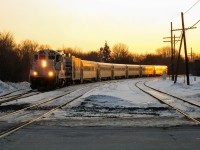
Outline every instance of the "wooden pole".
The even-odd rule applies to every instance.
[[[172,77],[172,81],[174,81],[174,66],[173,53],[173,32],[172,21],[171,24],[171,67]]]
[[[183,35],[181,35],[181,40],[180,44],[178,57],[177,62],[176,66],[177,64],[176,69],[175,77],[174,84],[177,82],[177,77],[179,69],[180,56],[181,52],[182,44],[183,39]]]
[[[181,12],[182,24],[183,37],[184,43],[185,58],[186,71],[187,83],[187,85],[190,85],[189,76],[189,68],[188,59],[187,52],[186,37],[185,32],[184,19],[183,12]]]

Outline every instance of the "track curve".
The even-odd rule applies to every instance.
[[[142,91],[147,94],[156,99],[162,103],[165,104],[174,109],[181,114],[187,118],[191,120],[197,124],[198,125],[200,125],[200,120],[197,118],[192,117],[191,115],[176,107],[169,103],[168,103],[163,99],[159,97],[154,93],[155,94],[152,94],[153,92],[149,92],[143,88],[142,89],[139,85],[138,87],[138,83],[142,82],[140,81],[138,82],[136,82],[135,86]],[[143,85],[148,88],[154,91],[155,92],[158,92],[160,94],[164,94],[176,99],[178,99],[182,101],[183,101],[182,98],[177,97],[173,95],[168,94],[170,93],[166,94],[165,92],[158,91],[160,90],[156,90],[153,88],[151,88],[145,85],[145,83],[148,81],[144,81],[146,82],[143,82]],[[192,104],[187,102],[189,101],[184,99],[184,102],[186,102],[191,105],[198,107],[199,107],[199,106],[193,103]]]

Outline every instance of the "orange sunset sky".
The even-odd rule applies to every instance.
[[[111,48],[114,44],[121,43],[126,44],[131,52],[140,53],[153,52],[158,48],[165,46],[170,46],[170,43],[163,43],[163,37],[170,36],[170,22],[173,22],[174,28],[181,28],[181,12],[184,12],[185,22],[186,27],[190,27],[200,19],[200,2],[195,5],[190,11],[186,11],[199,0],[0,0],[0,32],[9,32],[13,33],[16,41],[19,42],[26,39],[34,40],[42,44],[48,44],[54,49],[62,48],[63,46],[80,48],[84,52],[92,50],[97,50],[104,45],[105,39]],[[186,31],[187,46],[189,50],[192,46],[194,52],[200,52],[200,22],[196,25],[197,29]],[[175,32],[176,36],[180,36],[180,32]],[[176,46],[178,49],[179,45]]]

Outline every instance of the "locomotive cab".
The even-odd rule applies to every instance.
[[[65,81],[65,72],[64,68],[65,58],[64,60],[65,55],[59,52],[52,50],[41,50],[38,52],[34,53],[34,55],[31,67],[30,74],[30,78],[31,88],[35,88],[44,87],[50,88],[54,87],[58,85],[64,85]]]

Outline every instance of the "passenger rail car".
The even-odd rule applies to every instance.
[[[167,73],[167,66],[155,66],[155,73],[157,76],[161,76],[165,70],[165,73]]]
[[[98,63],[97,76],[98,81],[104,80],[113,79],[112,76],[113,78],[113,65],[109,63]]]
[[[155,76],[155,66],[151,65],[141,65],[141,71],[142,69],[141,76]]]
[[[114,79],[126,78],[127,73],[126,72],[127,68],[126,65],[122,64],[113,64],[113,79]]]
[[[63,86],[69,84],[77,82],[82,83],[89,80],[94,81],[98,81],[112,79],[117,79],[134,77],[151,76],[162,75],[163,71],[167,72],[167,66],[147,65],[137,65],[117,64],[97,62],[92,61],[82,60],[73,56],[66,56],[63,52],[59,51],[49,50],[40,50],[34,54],[31,66],[30,75],[30,82],[32,88],[49,87]]]
[[[127,78],[134,77],[140,77],[142,73],[141,70],[142,69],[140,65],[127,65]]]

